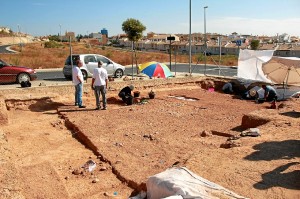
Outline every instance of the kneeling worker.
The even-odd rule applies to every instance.
[[[122,89],[119,93],[118,96],[123,99],[121,100],[124,102],[128,105],[132,105],[133,97],[132,92],[134,88],[134,86],[132,85],[128,86],[127,86]]]
[[[264,100],[268,102],[275,100],[277,101],[278,95],[276,91],[272,86],[268,85],[262,85],[262,87],[264,90],[265,91],[264,96]]]

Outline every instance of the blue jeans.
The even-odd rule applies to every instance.
[[[102,95],[102,99],[103,107],[106,108],[107,101],[106,96],[106,87],[103,85],[99,86],[95,86],[95,90],[94,91],[96,99],[96,107],[98,108],[102,107],[100,105],[100,95]]]
[[[80,84],[75,85],[75,104],[79,105],[77,106],[82,106],[82,99],[83,87],[83,83],[78,83]]]

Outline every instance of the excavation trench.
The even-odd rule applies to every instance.
[[[123,183],[127,184],[129,187],[137,191],[146,190],[146,188],[145,183],[141,184],[139,184],[131,180],[126,179],[124,176],[122,176],[120,172],[114,167],[112,162],[101,154],[98,149],[93,143],[80,129],[80,128],[70,121],[69,119],[59,112],[58,113],[65,121],[65,125],[71,132],[74,138],[78,140],[81,143],[87,148],[91,150],[101,161],[108,163],[112,166],[112,171],[117,178]]]
[[[67,129],[71,132],[73,138],[80,142],[84,147],[92,151],[101,161],[109,164],[112,168],[112,172],[122,183],[126,184],[129,188],[133,189],[136,193],[142,190],[146,191],[146,185],[144,181],[139,183],[133,180],[131,180],[122,175],[122,172],[116,168],[115,163],[100,152],[98,148],[88,136],[83,132],[79,126],[72,122],[72,118],[68,118],[65,113],[63,108],[61,111],[59,108],[65,106],[65,104],[52,101],[52,99],[47,97],[41,97],[43,98],[35,99],[22,100],[14,99],[10,99],[5,101],[7,110],[28,110],[36,112],[43,112],[51,110],[55,110],[59,117],[65,121],[64,125],[65,125]],[[174,96],[171,95],[166,98],[173,98],[185,101],[197,101],[200,99],[182,95]],[[216,136],[226,137],[230,137],[231,134],[224,133],[212,130],[212,134]],[[253,117],[246,118],[246,115],[243,119],[243,123],[247,123],[247,119],[251,121],[249,123],[253,124]]]
[[[24,112],[28,111],[35,112],[42,114],[49,114],[48,110],[53,113],[50,114],[56,113],[64,122],[64,125],[75,139],[80,143],[87,149],[91,151],[99,160],[110,165],[112,170],[113,175],[123,184],[127,186],[132,190],[133,190],[132,194],[136,194],[141,190],[145,190],[145,184],[137,184],[136,182],[129,180],[122,176],[120,172],[115,168],[110,160],[106,158],[99,152],[97,147],[93,143],[80,129],[80,128],[70,121],[65,115],[58,111],[59,107],[65,106],[65,104],[52,101],[51,97],[41,97],[43,98],[27,99],[8,99],[4,100],[5,107],[1,111],[2,115],[11,111],[20,111]],[[5,114],[5,118],[1,118],[4,122],[4,119],[8,120],[6,123],[9,124],[9,117]],[[55,128],[55,125],[52,127]]]

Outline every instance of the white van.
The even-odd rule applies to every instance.
[[[102,67],[106,69],[109,76],[113,76],[119,78],[120,78],[124,75],[125,67],[121,65],[114,62],[108,58],[102,55],[94,54],[73,54],[71,59],[71,55],[66,59],[65,64],[63,69],[63,73],[66,79],[72,79],[72,65],[71,60],[74,60],[73,61],[73,65],[76,65],[75,60],[79,59],[78,58],[82,61],[83,65],[81,68],[80,68],[83,74],[84,79],[87,79],[88,77],[92,77],[94,68],[98,67],[98,61],[102,61],[103,63]]]

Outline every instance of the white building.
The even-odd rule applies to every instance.
[[[7,27],[0,27],[0,32],[10,33],[11,29]]]
[[[285,33],[281,35],[278,35],[278,42],[281,43],[290,43],[291,42],[290,35],[289,35],[286,33]]]
[[[102,38],[102,34],[100,33],[90,33],[89,36],[89,38],[93,38],[100,39]]]

